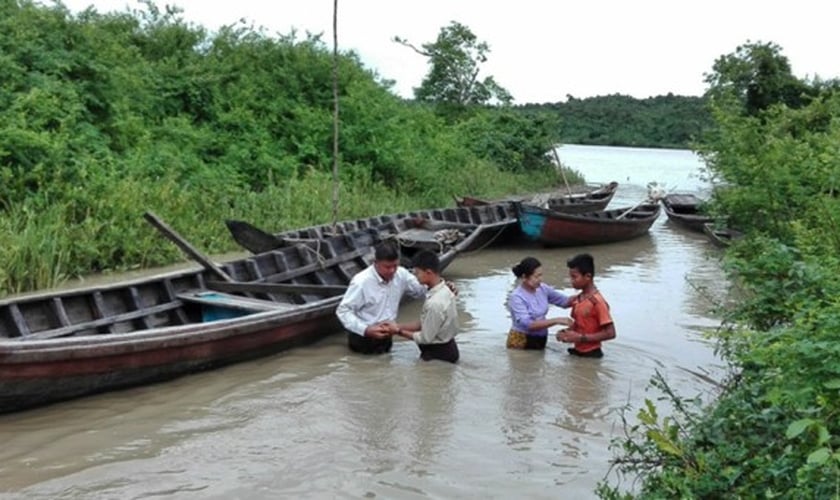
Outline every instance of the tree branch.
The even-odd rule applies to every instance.
[[[393,41],[409,48],[413,50],[419,54],[427,57],[431,57],[432,53],[422,50],[418,48],[406,40],[401,38],[395,35],[392,40]]]

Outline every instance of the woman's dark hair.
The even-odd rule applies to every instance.
[[[579,254],[571,258],[567,262],[567,267],[570,269],[577,269],[580,273],[584,275],[588,274],[594,277],[594,258],[589,254],[585,253],[583,254]]]
[[[525,257],[519,264],[515,265],[512,269],[514,275],[518,278],[529,276],[539,267],[541,267],[541,262],[537,259],[533,257]]]
[[[400,257],[398,248],[395,244],[389,241],[384,241],[377,244],[374,249],[374,259],[377,261],[394,261],[399,260]]]

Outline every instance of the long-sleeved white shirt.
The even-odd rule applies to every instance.
[[[428,291],[422,310],[420,320],[421,330],[413,334],[414,341],[418,344],[442,344],[448,342],[456,336],[459,326],[455,295],[442,279],[442,281]]]
[[[354,276],[336,311],[338,318],[347,330],[363,336],[366,328],[371,325],[383,321],[394,321],[397,316],[400,301],[405,294],[415,298],[423,297],[426,292],[426,287],[419,283],[414,275],[403,267],[399,267],[393,278],[389,282],[384,281],[372,265]]]

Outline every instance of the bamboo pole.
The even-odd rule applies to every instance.
[[[572,192],[569,184],[565,175],[562,164],[556,150],[556,146],[552,146],[552,152],[556,162],[558,170],[560,171],[561,175],[570,197],[572,196]]]
[[[235,282],[235,280],[193,246],[185,239],[153,213],[149,211],[144,213],[144,218],[164,235],[174,243],[192,259],[203,266],[207,270],[226,282]]]
[[[340,190],[339,181],[339,107],[338,76],[338,66],[339,62],[338,53],[338,36],[337,32],[338,12],[338,0],[334,0],[333,17],[333,98],[334,102],[333,117],[333,202],[332,233],[337,235],[337,226],[339,207],[339,194]]]

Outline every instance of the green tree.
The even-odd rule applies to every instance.
[[[490,51],[488,44],[479,40],[468,27],[454,21],[441,29],[435,42],[423,44],[420,49],[400,37],[394,37],[394,41],[410,48],[429,59],[430,69],[418,88],[414,88],[416,100],[434,103],[456,110],[462,110],[469,105],[496,104],[509,104],[512,100],[511,94],[496,82],[492,76],[479,79],[480,67],[487,59],[487,55]]]
[[[747,115],[754,116],[777,102],[792,108],[799,108],[808,103],[811,87],[793,76],[789,61],[781,52],[782,48],[774,43],[748,42],[737,47],[734,53],[721,56],[715,61],[711,73],[705,74],[705,80],[709,87],[706,94],[717,104],[732,102],[737,103]]]

